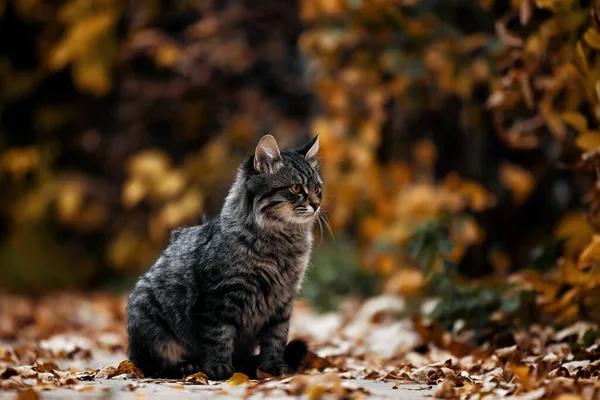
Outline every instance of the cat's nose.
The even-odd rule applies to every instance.
[[[310,202],[310,204],[316,213],[318,211],[320,207],[320,203],[318,202]]]

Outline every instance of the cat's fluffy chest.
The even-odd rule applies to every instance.
[[[289,265],[276,265],[257,261],[249,263],[247,267],[252,269],[253,273],[244,275],[248,284],[262,288],[245,304],[242,316],[243,336],[253,337],[271,320],[276,319],[286,306],[290,305],[296,295],[301,284],[310,254],[309,250],[298,255]],[[264,286],[267,278],[273,285]]]

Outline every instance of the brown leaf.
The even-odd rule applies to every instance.
[[[259,369],[257,369],[256,374],[257,372],[257,377],[259,380],[263,380],[270,379],[274,378],[273,375],[267,373]]]
[[[413,321],[415,328],[425,342],[429,342],[441,348],[444,347],[443,343],[444,331],[442,327],[438,323],[434,322],[428,325],[427,325],[420,319],[414,318]]]
[[[139,378],[144,378],[143,374],[131,361],[125,360],[118,363],[113,364],[102,369],[96,374],[95,378],[100,379],[109,379],[115,376],[122,375],[120,374],[134,375]]]
[[[323,358],[312,352],[308,352],[305,358],[303,363],[306,370],[315,369],[321,371],[327,368],[335,366],[327,360],[328,359]]]
[[[306,377],[302,375],[297,375],[290,379],[289,384],[289,388],[287,391],[287,393],[294,396],[298,396],[303,395],[305,391],[308,383]]]
[[[207,385],[209,379],[207,375],[206,375],[202,372],[197,372],[197,373],[187,376],[184,380],[185,383],[192,383],[202,385]]]
[[[27,390],[23,390],[18,393],[17,400],[36,400],[40,399],[40,395],[39,394],[36,390],[32,389],[25,389]]]
[[[446,378],[439,384],[434,394],[434,398],[442,398],[447,399],[455,397],[455,390],[456,385],[454,379],[450,378]]]
[[[535,386],[535,382],[534,378],[531,373],[532,371],[532,367],[528,365],[520,364],[508,364],[509,369],[518,379],[521,383],[527,390],[532,390]]]
[[[35,371],[40,372],[52,372],[52,370],[58,370],[60,369],[57,364],[52,362],[48,362],[42,363],[36,362],[33,368]]]
[[[494,353],[501,361],[506,362],[510,362],[515,363],[521,361],[522,357],[520,352],[517,347],[517,345],[513,345],[513,346],[497,349]]]

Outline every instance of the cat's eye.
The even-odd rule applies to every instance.
[[[293,193],[298,194],[301,192],[302,188],[302,186],[297,184],[295,184],[290,187],[290,188]]]
[[[322,190],[320,185],[316,185],[315,190],[314,190],[316,194],[319,194],[321,191]]]

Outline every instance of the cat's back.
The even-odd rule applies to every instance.
[[[218,234],[219,226],[213,221],[208,221],[200,225],[178,228],[171,232],[167,246],[151,267],[138,281],[132,293],[133,296],[138,292],[145,291],[160,292],[167,291],[174,286],[187,286],[196,276],[194,270],[203,264],[201,260],[212,238]]]

